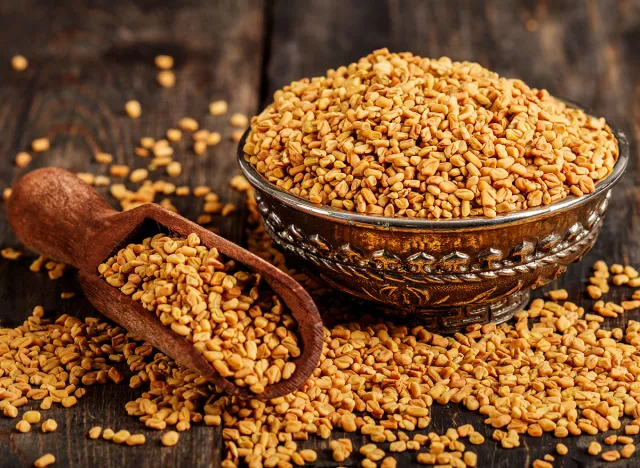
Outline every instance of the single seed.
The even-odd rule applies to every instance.
[[[157,80],[160,85],[165,88],[173,88],[175,85],[176,79],[174,71],[169,70],[164,70],[157,73]]]
[[[32,159],[31,155],[29,153],[25,152],[21,152],[17,154],[15,158],[15,162],[18,167],[23,168],[28,166]]]
[[[41,415],[39,411],[32,410],[30,411],[26,411],[23,415],[23,420],[31,424],[35,424],[39,423],[41,419]]]
[[[44,468],[53,464],[57,461],[54,455],[50,453],[48,453],[38,458],[34,463],[34,467],[37,468]]]
[[[57,427],[58,426],[56,421],[52,419],[47,419],[42,423],[41,428],[42,432],[47,433],[56,431]]]
[[[559,444],[556,444],[556,450],[558,454],[563,456],[568,454],[568,447],[565,445],[561,443],[557,443]]]
[[[26,433],[30,431],[31,429],[31,424],[28,422],[24,420],[19,420],[15,427],[17,431],[22,433]]]
[[[227,107],[227,102],[223,100],[217,100],[219,101],[214,101],[210,103],[209,108],[210,114],[216,116],[226,114],[228,106]]]
[[[50,148],[50,142],[48,138],[39,138],[32,141],[31,147],[34,152],[41,152],[48,151]]]
[[[139,102],[135,100],[131,100],[125,103],[125,110],[128,116],[133,119],[138,119],[141,115],[142,111],[141,106]]]
[[[16,55],[11,58],[11,64],[12,68],[16,71],[21,72],[27,69],[28,65],[28,61],[24,56],[20,55]]]
[[[127,445],[132,446],[143,445],[146,441],[145,436],[142,434],[134,434],[127,437],[126,442]]]
[[[594,441],[593,441],[589,444],[588,449],[588,453],[595,456],[599,454],[602,450],[602,448],[600,444]]]
[[[179,434],[175,431],[168,431],[162,435],[161,441],[164,446],[174,446],[178,443],[179,439]]]
[[[159,69],[164,70],[168,70],[174,67],[174,58],[168,55],[157,55],[154,60],[155,66]]]

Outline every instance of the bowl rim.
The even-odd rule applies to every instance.
[[[281,190],[262,176],[244,157],[243,147],[252,128],[247,129],[240,140],[237,149],[237,160],[243,174],[255,189],[266,193],[289,207],[307,214],[343,224],[377,226],[387,229],[391,228],[433,230],[453,230],[496,227],[519,222],[535,220],[539,218],[564,212],[583,205],[606,194],[613,185],[617,183],[627,168],[629,157],[629,143],[625,134],[610,124],[609,126],[618,142],[619,152],[618,159],[611,174],[597,184],[594,192],[579,197],[569,196],[562,200],[543,207],[529,209],[496,216],[495,218],[477,217],[432,220],[432,219],[400,217],[390,217],[360,214],[313,203],[305,199]],[[581,107],[569,102],[576,107]]]

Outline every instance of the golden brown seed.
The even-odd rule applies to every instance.
[[[114,443],[119,444],[125,443],[126,441],[130,436],[131,435],[129,431],[125,430],[119,430],[113,434],[113,438],[112,439]],[[103,436],[104,438],[104,433]]]
[[[223,100],[217,100],[219,101],[214,101],[210,103],[209,107],[209,111],[211,115],[217,116],[225,114],[227,111],[228,105],[227,107],[227,102]]]
[[[5,200],[5,201],[9,199],[11,195],[12,191],[13,190],[9,188],[5,188],[3,191],[3,200]]]
[[[145,169],[136,169],[131,172],[131,173],[129,177],[131,181],[132,182],[137,183],[147,179],[148,175],[148,171]]]
[[[210,132],[207,141],[207,145],[210,146],[215,146],[220,143],[221,139],[221,134],[218,132]]]
[[[164,70],[157,73],[157,80],[160,85],[165,88],[173,88],[175,85],[176,79],[174,71],[169,70]]]
[[[630,435],[637,435],[640,431],[640,426],[634,424],[630,424],[630,425],[625,426],[625,434]]]
[[[302,450],[299,452],[301,456],[305,462],[310,463],[315,462],[317,458],[317,454],[314,450],[308,449],[304,449],[306,450]]]
[[[113,156],[111,154],[102,152],[97,152],[94,157],[96,162],[100,163],[101,164],[111,164],[113,160]]]
[[[126,444],[130,446],[135,446],[144,444],[146,441],[145,435],[141,434],[134,434],[129,436],[126,440]]]
[[[568,452],[568,447],[565,445],[561,443],[557,443],[559,444],[556,444],[556,450],[558,454],[563,456],[567,454]]]
[[[18,409],[14,406],[10,404],[9,404],[4,407],[3,411],[3,415],[6,417],[11,418],[16,418],[18,415]]]
[[[11,58],[11,64],[12,68],[16,71],[21,72],[27,69],[28,65],[28,61],[24,56],[20,55],[16,55]]]
[[[567,300],[568,298],[568,292],[564,289],[561,289],[557,290],[553,290],[548,292],[547,295],[550,299],[554,301]]]
[[[617,450],[613,450],[611,451],[607,451],[602,453],[601,457],[604,461],[611,462],[615,461],[619,459],[621,455]]]
[[[180,140],[182,136],[182,134],[181,130],[173,128],[167,130],[166,135],[167,139],[172,142],[176,142]]]
[[[37,411],[32,410],[30,411],[26,411],[23,415],[23,420],[31,424],[36,424],[40,422],[41,418],[41,414]]]
[[[141,115],[142,110],[139,102],[135,100],[131,100],[126,102],[125,106],[125,110],[128,116],[133,119],[138,119]]]
[[[41,428],[42,432],[47,433],[56,431],[57,427],[58,426],[56,421],[52,419],[47,419],[42,423]]]
[[[195,119],[186,117],[182,118],[178,123],[179,128],[184,131],[194,132],[198,130],[199,126],[198,122]]]
[[[167,70],[173,68],[174,62],[174,58],[168,55],[157,55],[154,60],[155,66],[159,69],[163,70]]]
[[[113,430],[109,428],[106,428],[102,433],[102,435],[103,439],[108,440],[112,440],[115,434]],[[99,431],[96,431],[96,430],[95,426],[89,433],[90,438],[91,436],[91,431],[94,431],[94,435],[97,432],[99,435]]]
[[[631,458],[631,457],[635,451],[635,445],[633,444],[626,444],[619,452],[622,458]]]
[[[248,118],[246,115],[238,113],[234,113],[231,117],[230,122],[232,126],[246,128],[249,122],[248,123]]]
[[[57,461],[54,455],[50,453],[48,453],[38,458],[34,463],[34,467],[37,468],[44,468],[53,464]]]
[[[110,175],[113,177],[125,177],[129,174],[130,170],[130,167],[126,165],[115,165],[115,164],[110,166]]]
[[[588,449],[588,453],[595,456],[599,454],[602,450],[602,448],[600,444],[595,441],[593,441],[589,444]]]
[[[31,424],[24,420],[20,420],[15,426],[17,431],[22,433],[26,433],[30,431],[31,429]]]
[[[37,139],[32,141],[31,146],[32,150],[35,152],[42,152],[46,151],[50,149],[50,142],[48,138],[39,138]]]
[[[167,174],[171,177],[175,177],[179,176],[182,172],[182,167],[180,163],[176,161],[174,161],[167,165],[166,172],[167,170]]]
[[[162,435],[161,441],[164,446],[174,446],[178,443],[179,439],[179,434],[175,431],[168,431]]]
[[[28,166],[32,159],[31,155],[29,153],[25,152],[21,152],[17,154],[15,158],[15,162],[18,167],[23,168]]]

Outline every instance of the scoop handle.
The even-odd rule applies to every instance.
[[[92,238],[104,228],[104,219],[118,213],[109,206],[99,194],[75,175],[62,169],[54,168],[42,168],[31,172],[22,177],[14,186],[8,204],[8,214],[9,222],[18,239],[27,247],[48,258],[79,268],[84,266]]]

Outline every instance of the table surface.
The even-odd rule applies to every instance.
[[[640,266],[640,183],[638,143],[640,128],[640,0],[545,1],[413,0],[226,0],[222,1],[190,0],[70,1],[7,0],[0,2],[0,184],[0,189],[9,186],[28,170],[49,166],[103,174],[106,170],[91,159],[97,150],[113,153],[116,162],[142,167],[144,162],[132,154],[140,136],[160,136],[182,116],[192,116],[223,133],[224,141],[202,159],[186,149],[178,153],[185,171],[176,184],[211,185],[226,201],[241,204],[243,197],[228,188],[227,180],[237,171],[227,118],[208,116],[208,102],[226,98],[231,112],[255,113],[268,102],[273,91],[297,78],[322,74],[328,69],[349,63],[381,46],[431,57],[446,55],[455,59],[477,61],[503,75],[521,78],[531,85],[585,105],[623,130],[631,141],[631,165],[615,192],[603,231],[593,251],[551,286],[576,291],[571,298],[588,308],[592,303],[581,295],[592,261],[601,259]],[[144,446],[128,447],[86,439],[87,430],[95,425],[145,431],[140,421],[125,414],[124,404],[139,393],[125,385],[93,386],[74,409],[51,409],[46,416],[56,418],[60,427],[55,434],[17,434],[12,420],[0,419],[0,467],[29,466],[43,453],[54,452],[61,466],[219,466],[223,450],[220,431],[198,424],[182,436],[178,447],[161,448],[159,434],[146,432],[149,441]],[[0,325],[16,326],[40,303],[51,314],[96,314],[81,295],[66,301],[59,298],[62,291],[80,291],[72,273],[56,281],[28,271],[29,257],[15,263],[0,258]],[[434,406],[430,430],[439,431],[470,422],[490,439],[477,449],[481,466],[526,466],[553,450],[557,440],[549,436],[534,439],[525,435],[519,448],[506,451],[491,440],[480,416],[455,406]],[[554,466],[596,466],[596,459],[585,454],[592,436],[566,439],[570,455],[558,458]],[[177,86],[166,90],[155,84],[154,56],[163,52],[176,58]],[[26,170],[13,165],[14,154],[27,149],[33,139],[44,136],[52,140],[52,150],[38,155]],[[245,213],[241,210],[215,222],[224,236],[241,243]],[[316,466],[337,466],[328,456],[328,442],[312,440],[306,445],[321,452]],[[142,103],[143,116],[134,122],[123,114],[124,102],[135,98]],[[202,204],[189,197],[173,201],[190,218],[199,214]],[[3,214],[0,218],[0,246],[18,245]],[[8,65],[10,57],[19,53],[29,58],[29,70],[17,74]],[[413,466],[416,454],[400,454],[399,462]],[[606,324],[613,327],[640,315],[632,313]],[[353,455],[347,466],[359,466],[360,458]],[[364,438],[351,436],[358,445]]]

